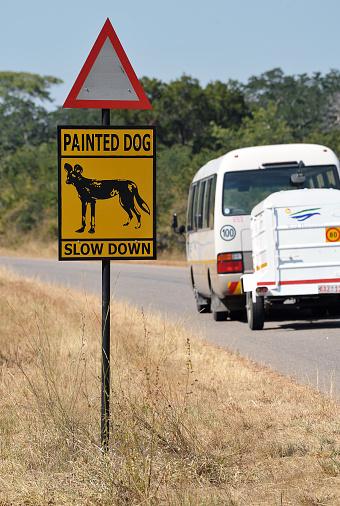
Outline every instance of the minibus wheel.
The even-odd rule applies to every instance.
[[[217,322],[226,320],[228,316],[228,311],[220,310],[216,310],[221,306],[221,302],[217,295],[215,294],[213,290],[211,290],[211,310],[213,318]]]
[[[210,300],[209,298],[204,297],[199,293],[195,287],[193,287],[196,303],[197,311],[201,313],[209,313],[211,305]]]
[[[328,307],[328,311],[330,316],[339,316],[340,314],[340,304],[333,304]]]
[[[228,312],[222,311],[212,311],[212,313],[214,320],[218,322],[226,320],[228,316]]]
[[[315,306],[311,308],[312,318],[318,319],[321,318],[325,318],[327,314],[327,307],[325,306]]]
[[[234,310],[230,311],[229,315],[231,320],[241,321],[245,321],[246,317],[247,318],[245,309],[240,309],[242,310]]]
[[[252,293],[247,291],[246,296],[246,305],[248,325],[251,330],[262,330],[264,325],[264,301],[263,297],[256,297],[256,301],[253,303]]]
[[[210,303],[207,298],[206,301],[206,303],[200,303],[196,298],[196,303],[197,311],[201,313],[209,313],[210,311]]]

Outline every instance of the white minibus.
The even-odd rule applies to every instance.
[[[334,152],[325,146],[310,144],[288,144],[251,147],[234,150],[216,159],[210,161],[197,172],[190,186],[187,215],[186,238],[186,250],[192,285],[197,305],[198,312],[211,312],[216,321],[239,315],[245,308],[245,296],[242,292],[240,277],[244,273],[253,273],[253,268],[250,229],[250,214],[253,207],[274,192],[296,188],[331,188],[340,189],[340,170],[339,161]]]

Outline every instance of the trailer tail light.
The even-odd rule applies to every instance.
[[[243,272],[243,258],[242,253],[222,253],[217,256],[217,271],[219,274],[228,273],[234,273]]]
[[[264,286],[260,286],[262,287],[257,287],[256,289],[256,293],[261,294],[266,294],[268,292],[268,288]]]

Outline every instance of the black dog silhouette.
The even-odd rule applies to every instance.
[[[92,234],[95,232],[95,205],[97,200],[102,200],[109,199],[119,194],[119,203],[128,215],[129,219],[123,226],[128,226],[133,217],[132,213],[134,213],[137,219],[136,229],[141,228],[141,215],[135,204],[135,200],[143,211],[150,215],[150,210],[148,206],[139,195],[137,186],[133,181],[119,179],[109,180],[99,180],[86,178],[82,176],[83,168],[77,164],[73,168],[70,164],[65,163],[64,168],[67,173],[67,177],[66,184],[71,184],[75,186],[82,204],[82,224],[81,228],[75,231],[80,233],[84,232],[86,224],[86,215],[87,205],[91,204],[91,227],[88,232]]]

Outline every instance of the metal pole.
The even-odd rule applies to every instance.
[[[101,414],[101,444],[104,451],[108,451],[109,435],[110,396],[110,260],[102,260],[102,391]],[[110,109],[102,109],[102,126],[110,126]]]

